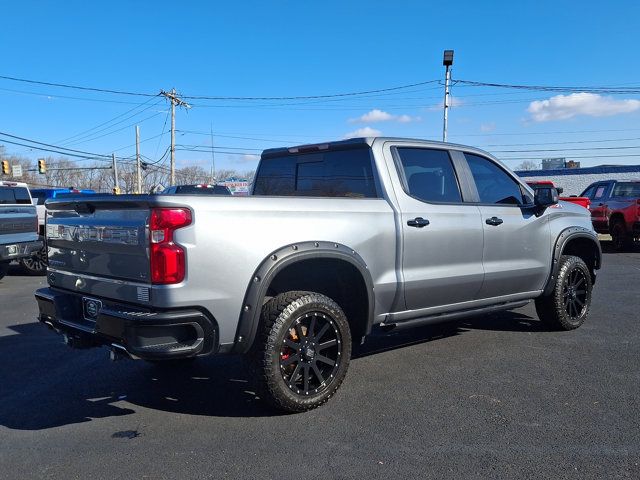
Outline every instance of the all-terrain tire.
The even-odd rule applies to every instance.
[[[559,330],[574,330],[583,324],[589,312],[592,295],[592,280],[589,268],[581,258],[574,256],[561,256],[558,272],[553,291],[548,295],[538,297],[535,302],[537,314],[541,321],[551,328]]]
[[[626,250],[630,248],[633,240],[631,236],[628,233],[624,221],[620,220],[615,220],[611,227],[611,231],[612,243],[613,247],[617,252],[621,252]]]
[[[260,397],[278,409],[290,412],[303,412],[324,404],[336,392],[346,375],[351,355],[352,342],[348,320],[339,305],[327,296],[315,292],[291,291],[278,295],[265,303],[262,309],[260,324],[252,350],[251,359]]]

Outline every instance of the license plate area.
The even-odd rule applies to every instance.
[[[102,308],[102,301],[88,297],[82,297],[82,302],[83,318],[87,321],[95,324],[99,313]]]

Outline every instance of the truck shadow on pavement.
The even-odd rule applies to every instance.
[[[269,407],[256,396],[247,364],[242,358],[232,356],[203,358],[184,366],[155,365],[140,361],[125,360],[113,363],[108,360],[107,348],[73,351],[61,343],[60,338],[37,322],[9,327],[10,334],[0,337],[0,425],[16,430],[38,430],[91,421],[97,419],[136,414],[137,406],[166,412],[208,416],[235,417],[257,417],[282,415]],[[518,331],[541,331],[539,322],[517,312],[505,312],[461,321],[387,333],[374,332],[365,344],[354,349],[354,360],[378,353],[458,335],[474,329]]]

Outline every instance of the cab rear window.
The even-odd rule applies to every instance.
[[[27,189],[23,187],[10,187],[0,186],[0,204],[31,204],[31,198]]]
[[[372,158],[369,148],[357,148],[344,150],[334,150],[276,156],[263,159],[256,177],[254,195],[294,196],[339,197],[362,198],[378,198]]]

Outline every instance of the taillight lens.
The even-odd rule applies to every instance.
[[[150,218],[150,246],[151,268],[151,279],[153,284],[171,284],[178,283],[184,280],[186,267],[185,262],[185,253],[183,248],[173,242],[173,232],[192,223],[191,210],[184,208],[152,208]]]

